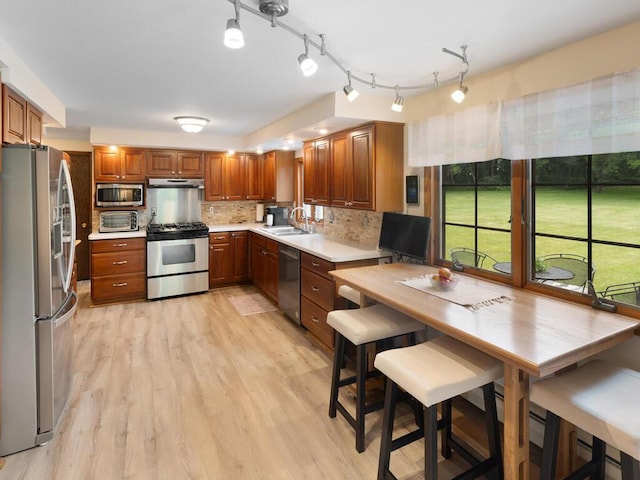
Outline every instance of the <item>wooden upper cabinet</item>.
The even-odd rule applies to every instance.
[[[349,135],[351,163],[351,171],[346,172],[350,183],[349,187],[350,193],[348,206],[363,209],[374,209],[375,205],[374,192],[374,188],[373,127],[369,127],[364,129],[352,132]],[[382,183],[388,179],[381,178]]]
[[[3,142],[14,144],[23,144],[27,143],[27,104],[26,100],[14,92],[6,85],[2,85],[3,105]]]
[[[246,179],[245,170],[245,155],[230,155],[218,152],[205,154],[205,200],[209,201],[230,200],[244,200],[246,187],[245,184]]]
[[[331,183],[331,205],[340,207],[348,206],[351,195],[351,189],[353,165],[348,151],[349,143],[348,134],[344,133],[331,137],[331,159],[330,163]]]
[[[145,149],[121,148],[114,150],[108,147],[99,147],[94,150],[94,180],[97,182],[140,182],[145,180]]]
[[[203,154],[199,152],[178,151],[177,154],[177,168],[178,176],[186,178],[202,178],[204,174],[204,169]]]
[[[167,150],[149,150],[147,157],[147,173],[149,176],[160,177],[173,177],[177,175],[177,156],[175,151]]]
[[[224,199],[224,187],[223,176],[224,153],[213,152],[205,154],[205,200],[210,201],[218,201]]]
[[[262,180],[263,170],[263,162],[264,164],[263,156],[259,156],[256,154],[245,154],[245,178],[246,182],[245,189],[245,198],[249,200],[259,200],[263,198],[263,184]]]
[[[303,198],[305,203],[316,205],[329,205],[330,201],[329,150],[330,144],[329,139],[321,139],[310,143],[305,144],[303,148],[304,176],[304,191]]]
[[[309,142],[303,144],[303,202],[305,203],[312,204],[315,196],[315,187],[314,174],[315,170],[314,166],[315,158],[315,147],[314,142]]]
[[[376,122],[353,129],[334,134],[327,138],[305,143],[303,149],[304,173],[304,202],[319,205],[325,205],[379,211],[401,211],[404,207],[403,187],[404,171],[404,124]]]
[[[34,107],[31,104],[27,103],[26,124],[26,137],[28,141],[27,143],[34,145],[40,145],[42,142],[42,113]]]
[[[241,200],[245,199],[245,192],[246,188],[245,156],[240,154],[231,155],[227,154],[225,156],[223,176],[224,184],[224,192],[225,200]]]
[[[267,153],[263,158],[261,163],[262,193],[262,199],[269,201],[276,201],[276,152],[272,151]]]
[[[178,178],[202,178],[205,172],[203,161],[203,156],[202,152],[186,151],[160,150],[149,150],[147,156],[147,175],[151,177]]]

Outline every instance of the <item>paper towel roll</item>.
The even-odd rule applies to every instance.
[[[264,204],[257,204],[256,207],[256,222],[262,222],[264,219]]]

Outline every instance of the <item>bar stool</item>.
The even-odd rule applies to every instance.
[[[410,335],[409,343],[415,344],[415,333],[424,329],[425,325],[393,309],[381,304],[365,308],[330,311],[327,317],[327,324],[334,328],[336,334],[329,408],[329,416],[334,419],[338,410],[354,429],[356,433],[356,450],[360,453],[365,450],[364,434],[365,424],[365,415],[382,408],[383,402],[377,402],[366,405],[365,400],[365,380],[380,374],[377,371],[367,372],[366,349],[368,345],[383,340],[394,340],[406,335]],[[345,346],[347,340],[356,346],[356,375],[341,379],[342,366],[345,360]],[[356,383],[356,412],[355,417],[350,414],[338,398],[339,388]]]
[[[452,448],[473,466],[456,478],[472,479],[493,470],[499,479],[503,479],[503,469],[499,425],[497,417],[493,382],[502,377],[504,367],[502,362],[451,337],[443,335],[429,341],[414,346],[381,352],[375,359],[375,367],[387,376],[387,380],[378,473],[378,480],[396,479],[390,470],[390,458],[392,452],[424,437],[425,445],[425,479],[434,480],[438,479],[437,448],[437,430],[443,429],[441,450],[443,457],[450,458]],[[452,433],[451,422],[451,398],[479,387],[483,388],[485,411],[490,456],[483,461],[466,449]],[[393,440],[394,417],[399,387],[421,402],[424,408],[424,426]],[[442,420],[437,420],[437,405],[442,402]]]
[[[359,291],[349,286],[345,285],[341,285],[338,290],[338,294],[342,297],[348,300],[348,301],[356,306],[360,306],[360,302],[361,298]]]
[[[556,462],[559,438],[560,420],[562,418],[593,436],[592,459],[565,478],[578,479],[587,477],[604,480],[606,443],[620,450],[622,473],[622,480],[640,480],[640,421],[638,415],[637,403],[640,390],[640,372],[612,364],[602,360],[594,360],[582,366],[555,377],[541,380],[533,384],[530,393],[530,400],[547,410],[541,470],[541,480],[555,478]]]

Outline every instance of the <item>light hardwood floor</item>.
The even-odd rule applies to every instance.
[[[74,323],[75,356],[72,392],[54,439],[46,445],[6,457],[0,478],[33,480],[114,479],[264,479],[268,480],[315,479],[376,479],[381,411],[367,416],[367,451],[357,454],[353,431],[341,416],[330,420],[328,410],[331,359],[299,327],[278,312],[240,317],[228,301],[228,297],[257,291],[251,286],[232,287],[180,298],[89,308],[88,282],[80,282],[81,307]],[[392,468],[400,479],[422,479],[423,446],[419,441],[392,456]],[[454,460],[440,463],[442,479],[460,471],[465,465]],[[412,417],[408,411],[399,421],[411,425]]]

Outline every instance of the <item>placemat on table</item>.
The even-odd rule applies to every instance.
[[[442,291],[435,288],[430,283],[429,276],[410,278],[399,282],[402,284],[449,301],[469,308],[474,310],[497,303],[502,303],[510,301],[510,297],[503,295],[470,285],[465,285],[460,282],[454,290],[446,291]]]

